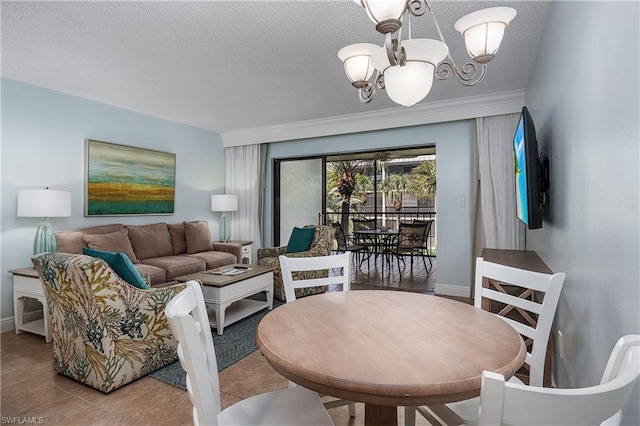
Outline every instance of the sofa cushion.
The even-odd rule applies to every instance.
[[[197,258],[203,260],[206,264],[206,269],[211,269],[219,267],[237,263],[237,259],[234,254],[220,251],[206,251],[192,254],[185,254],[182,256]]]
[[[304,228],[300,228],[294,227],[285,251],[287,253],[293,253],[308,251],[313,241],[315,233],[315,227]]]
[[[162,257],[144,260],[146,264],[158,267],[164,269],[166,272],[166,281],[174,280],[174,279],[179,276],[200,272],[205,270],[205,260],[187,256],[168,256],[166,257]]]
[[[144,263],[139,263],[134,265],[136,269],[142,274],[146,274],[149,278],[150,284],[153,287],[159,284],[162,284],[167,282],[166,274],[165,270],[156,266],[149,265]]]
[[[122,252],[126,254],[133,263],[138,263],[138,260],[135,255],[128,237],[127,230],[123,228],[122,230],[115,232],[103,234],[98,234],[84,235],[83,239],[89,248],[106,251],[117,252]]]
[[[113,252],[98,250],[87,248],[83,248],[83,254],[94,257],[100,258],[106,261],[116,274],[125,281],[137,288],[144,289],[148,289],[149,287],[141,275],[130,260],[124,253],[118,252]]]
[[[184,227],[183,222],[178,224],[169,224],[168,229],[170,236],[173,248],[173,254],[176,255],[182,254],[187,252],[187,248]]]
[[[124,229],[124,224],[109,224],[107,225],[101,225],[74,230],[64,231],[57,231],[55,234],[57,245],[57,251],[60,252],[82,254],[82,249],[87,246],[83,238],[85,235],[92,234],[102,234],[116,232]]]
[[[184,226],[187,250],[187,253],[191,254],[199,252],[212,250],[212,242],[208,221],[198,221],[196,222],[184,222]]]
[[[140,260],[151,258],[173,255],[173,249],[172,242],[166,222],[139,226],[126,225],[130,242],[137,259]]]

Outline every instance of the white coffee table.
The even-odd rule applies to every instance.
[[[246,272],[233,276],[218,275],[202,272],[177,277],[176,280],[180,282],[195,280],[202,282],[203,286],[203,293],[206,305],[213,311],[210,316],[210,326],[216,328],[219,335],[223,334],[224,327],[249,316],[265,308],[273,309],[273,267],[258,265],[237,264],[228,266],[250,268]],[[266,295],[266,301],[248,299],[246,298],[264,291]]]

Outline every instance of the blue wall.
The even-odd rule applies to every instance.
[[[474,196],[471,171],[472,144],[474,140],[474,125],[472,121],[458,121],[369,132],[341,135],[275,143],[269,144],[267,171],[267,185],[265,195],[265,215],[264,226],[265,246],[271,245],[273,232],[272,225],[272,159],[291,158],[325,154],[368,151],[392,148],[419,146],[436,146],[437,164],[437,230],[438,240],[436,293],[469,296],[471,277],[472,251],[472,236],[471,225],[474,219],[470,201]],[[461,198],[465,200],[464,207],[459,207]]]
[[[542,229],[527,232],[527,249],[536,251],[552,270],[567,273],[555,319],[555,330],[563,333],[564,353],[561,358],[556,344],[555,368],[557,383],[559,387],[585,387],[598,383],[615,342],[624,334],[640,334],[640,181],[638,172],[640,152],[640,82],[638,78],[640,43],[640,4],[636,2],[553,2],[541,45],[527,90],[526,101],[535,123],[540,146],[547,149],[550,159],[550,204]],[[640,425],[640,386],[637,386],[621,424]]]
[[[16,218],[17,193],[19,189],[48,187],[61,190],[70,190],[72,194],[72,216],[68,218],[52,218],[52,224],[56,230],[70,229],[107,223],[141,224],[159,222],[177,223],[186,220],[209,220],[213,236],[217,236],[217,217],[210,210],[210,194],[224,192],[225,166],[221,136],[216,133],[188,126],[7,79],[1,79],[1,179],[1,273],[1,296],[0,317],[5,321],[13,315],[12,292],[12,279],[7,270],[29,266],[35,230],[39,223],[37,218]],[[94,217],[83,217],[84,165],[84,146],[86,138],[176,153],[176,183],[175,214],[166,216]]]

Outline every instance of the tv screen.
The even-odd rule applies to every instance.
[[[542,169],[539,163],[537,141],[533,121],[526,107],[523,108],[513,140],[515,184],[516,208],[517,217],[531,229],[538,229],[542,227],[542,208],[546,197],[543,192],[545,188],[541,188],[540,181]]]

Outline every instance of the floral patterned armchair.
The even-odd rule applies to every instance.
[[[285,255],[288,257],[306,257],[327,256],[331,254],[331,249],[335,238],[333,228],[330,226],[318,225],[307,225],[302,228],[316,227],[316,231],[310,248],[308,251],[293,253],[285,253],[286,246],[266,248],[259,248],[257,252],[258,265],[273,266],[274,282],[274,297],[282,301],[286,301],[281,269],[278,256]],[[327,289],[326,285],[318,287],[302,288],[295,290],[297,298],[325,292]],[[306,278],[319,278],[328,276],[328,271],[309,271],[305,272],[294,272],[294,278],[302,275]]]
[[[53,358],[54,368],[57,372],[107,393],[149,373],[177,359],[177,343],[173,336],[164,312],[165,305],[180,291],[186,287],[184,283],[146,290],[136,288],[120,278],[104,260],[88,256],[58,252],[41,254],[31,259],[43,284],[50,314],[53,340]]]

